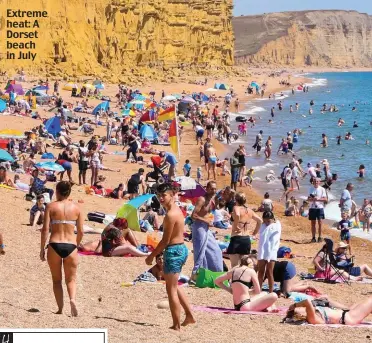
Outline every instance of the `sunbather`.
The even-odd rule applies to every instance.
[[[227,273],[219,277],[215,280],[215,284],[233,295],[234,306],[236,311],[275,311],[275,303],[278,298],[275,293],[267,293],[261,292],[257,274],[254,269],[250,268],[249,265],[253,266],[253,262],[249,255],[241,256],[240,265]],[[229,286],[224,285],[224,281],[229,281]]]
[[[287,314],[287,318],[293,317],[297,314],[304,316],[309,324],[331,324],[354,325],[360,324],[372,311],[372,296],[356,304],[352,305],[349,309],[336,309],[327,307],[315,306],[314,305],[311,300],[307,299],[290,306]]]
[[[163,273],[163,253],[162,253],[156,256],[156,263],[148,272],[152,274],[158,281],[163,280],[164,280]]]

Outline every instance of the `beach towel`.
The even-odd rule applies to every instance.
[[[223,262],[222,253],[217,241],[210,230],[207,224],[199,221],[195,221],[191,226],[192,232],[192,236],[194,255],[194,262],[193,275],[197,272],[199,268],[204,268],[214,272],[223,272]]]
[[[220,307],[202,306],[193,306],[193,310],[203,312],[215,313],[232,314],[240,314],[261,315],[285,315],[288,308],[284,307],[282,307],[278,308],[279,312],[271,312],[251,311],[237,311],[233,309],[229,309]]]
[[[300,322],[302,323],[294,322],[285,322],[285,323],[293,325],[307,326],[318,327],[337,328],[364,328],[371,329],[372,327],[372,322],[364,322],[360,324],[354,325],[333,324],[310,324],[306,322]]]

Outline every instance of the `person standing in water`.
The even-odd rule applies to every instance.
[[[170,328],[179,332],[181,326],[187,326],[196,322],[194,318],[188,301],[182,289],[178,287],[178,281],[182,268],[186,261],[188,256],[188,250],[184,243],[184,217],[179,207],[175,202],[175,198],[178,190],[172,184],[168,183],[159,185],[157,189],[157,196],[161,205],[165,208],[167,212],[163,224],[164,229],[162,238],[155,250],[146,258],[146,264],[151,266],[155,257],[164,251],[163,260],[164,258],[163,273],[166,284],[166,288],[168,296],[171,314],[172,314],[173,324]],[[181,305],[187,315],[183,323],[180,323]]]
[[[84,219],[79,207],[68,199],[71,192],[71,183],[64,181],[60,181],[56,187],[56,193],[57,201],[49,204],[46,208],[43,227],[41,233],[40,257],[41,261],[45,261],[45,250],[48,249],[47,255],[47,259],[53,279],[53,289],[58,308],[57,314],[62,314],[63,308],[62,265],[64,270],[67,289],[70,298],[71,314],[74,317],[78,315],[76,303],[76,279],[78,260],[78,255],[77,248],[81,243],[83,236],[83,223]],[[49,230],[51,231],[49,243],[46,247]],[[75,236],[74,231],[75,225],[77,229],[77,236]]]
[[[321,146],[324,148],[328,147],[328,139],[326,135],[326,134],[323,133],[322,135],[322,139]]]

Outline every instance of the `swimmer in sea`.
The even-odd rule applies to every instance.
[[[354,121],[353,128],[358,128],[358,125],[356,121]]]
[[[312,115],[313,114],[313,110],[311,106],[309,110],[309,115]]]
[[[337,145],[341,145],[341,142],[342,136],[340,135],[336,137],[337,141]]]
[[[340,127],[346,122],[341,118],[339,118],[338,122],[338,126]]]
[[[293,107],[294,106],[290,105],[290,113],[293,113]]]
[[[370,143],[368,139],[367,139],[365,143],[366,145],[370,145],[368,144]]]
[[[356,111],[357,110],[355,106],[354,108],[353,106],[352,111]]]
[[[359,174],[359,178],[364,178],[365,174],[365,167],[362,163],[359,167],[359,170],[356,172]]]
[[[325,148],[328,146],[328,139],[327,137],[323,132],[322,137],[322,141],[321,145],[324,149]]]
[[[353,140],[353,138],[351,134],[351,132],[348,132],[345,136],[345,140]]]
[[[297,102],[295,106],[296,110],[297,112],[299,109],[299,104]]]

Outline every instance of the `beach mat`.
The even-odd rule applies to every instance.
[[[201,306],[193,306],[193,310],[203,312],[215,313],[232,314],[238,314],[243,315],[241,314],[260,315],[285,315],[288,309],[289,308],[283,307],[278,308],[279,312],[269,312],[249,311],[237,311],[233,309],[221,308],[222,307]]]

